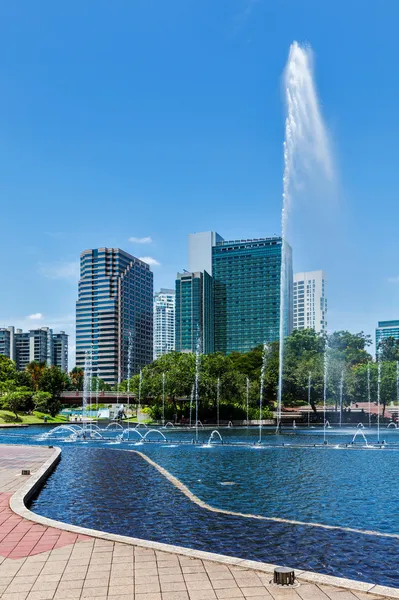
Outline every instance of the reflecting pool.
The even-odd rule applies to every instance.
[[[163,431],[168,442],[123,441],[115,430],[108,438],[79,441],[50,440],[63,450],[61,462],[32,503],[32,510],[40,514],[79,525],[121,534],[256,560],[399,587],[399,574],[396,566],[399,538],[398,476],[399,430],[384,430],[385,445],[365,447],[364,441],[358,438],[351,446],[355,429],[328,430],[326,446],[322,444],[323,430],[309,429],[288,430],[281,435],[265,430],[262,447],[257,445],[258,431],[254,429],[220,429],[224,444],[214,435],[214,443],[209,444],[210,431],[200,430],[200,444],[192,444],[193,431],[170,429]],[[139,450],[180,480],[199,498],[211,506],[224,510],[303,522],[299,524],[256,519],[209,511],[195,504],[138,454],[125,450]],[[0,443],[48,444],[49,440],[43,440],[43,426],[0,431]],[[376,431],[364,429],[369,445],[376,441]],[[330,530],[315,524],[338,527]],[[360,531],[345,531],[345,527]]]

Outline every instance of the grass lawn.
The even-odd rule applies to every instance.
[[[48,423],[63,423],[67,421],[67,418],[64,416],[58,415],[54,418],[48,415],[34,410],[32,414],[18,413],[18,420],[15,419],[15,415],[10,411],[4,410],[0,410],[0,424],[41,424],[45,423],[43,419],[46,415]]]

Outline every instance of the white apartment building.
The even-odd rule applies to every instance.
[[[166,354],[175,349],[175,290],[162,288],[155,294],[154,299],[154,360],[160,356]]]
[[[327,332],[327,306],[326,283],[326,275],[324,271],[301,272],[294,275],[294,306],[293,325],[294,329],[304,329],[309,328],[314,329],[317,333]]]

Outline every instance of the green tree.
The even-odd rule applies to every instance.
[[[56,366],[46,367],[43,372],[39,380],[39,390],[50,393],[54,400],[59,399],[63,391],[67,390],[69,388],[70,382],[68,377],[60,368]]]
[[[18,419],[18,412],[21,412],[25,410],[28,402],[32,397],[32,393],[29,389],[21,387],[22,388],[17,388],[13,391],[9,391],[2,397],[1,401],[3,409],[8,410],[14,413],[16,419]]]
[[[69,375],[70,379],[70,385],[72,390],[81,391],[83,390],[84,378],[84,369],[79,367],[74,367],[70,373]]]
[[[40,379],[44,372],[46,368],[46,362],[32,361],[26,367],[26,371],[31,380],[31,383],[33,390],[37,391],[39,388]]]
[[[33,396],[34,407],[38,411],[45,413],[49,413],[54,418],[59,412],[61,408],[61,403],[59,398],[52,396],[51,392],[37,391]]]

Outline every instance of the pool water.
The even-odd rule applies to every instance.
[[[399,574],[396,564],[399,540],[399,464],[399,431],[385,429],[383,437],[387,443],[386,448],[344,448],[354,435],[354,430],[328,431],[328,446],[322,447],[323,433],[315,430],[294,430],[279,436],[265,432],[263,448],[256,447],[257,430],[220,430],[225,441],[242,445],[206,445],[210,431],[200,431],[201,445],[178,443],[192,439],[193,432],[164,430],[169,443],[150,443],[137,446],[133,443],[115,443],[117,439],[72,443],[52,440],[51,443],[62,446],[62,461],[32,503],[32,511],[52,518],[95,529],[193,548],[387,585],[399,587]],[[122,451],[137,448],[180,480],[198,497],[212,506],[224,510],[302,521],[310,525],[265,521],[212,512],[196,505],[137,453]],[[0,431],[0,443],[50,443],[42,439],[43,427]],[[393,534],[398,534],[397,538],[344,531],[343,527]],[[312,528],[311,523],[334,525],[340,529]],[[368,440],[375,441],[377,433],[365,431]]]

